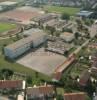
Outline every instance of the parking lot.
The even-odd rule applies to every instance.
[[[49,75],[53,74],[53,73],[58,66],[62,64],[65,60],[66,58],[64,56],[49,52],[45,52],[44,49],[45,48],[39,48],[38,50],[34,51],[31,52],[21,58],[17,60],[17,63],[21,64],[34,70],[44,74]]]

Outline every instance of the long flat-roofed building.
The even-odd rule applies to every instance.
[[[46,41],[46,33],[42,32],[38,33],[33,33],[32,35],[22,39],[12,44],[7,46],[4,48],[5,56],[12,59],[15,58],[16,58],[24,53],[32,48],[34,48],[38,46],[44,42]]]

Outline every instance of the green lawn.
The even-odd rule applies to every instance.
[[[23,66],[19,64],[10,62],[5,60],[3,55],[0,55],[0,69],[7,68],[12,70],[18,72],[28,75],[32,76],[33,79],[35,79],[35,71],[34,71],[31,69]],[[51,79],[49,77],[40,73],[39,74],[39,78],[46,79]]]
[[[44,6],[44,10],[50,12],[62,13],[66,13],[70,15],[74,15],[81,10],[80,9],[80,8],[69,7],[65,7],[53,6]]]
[[[12,37],[9,39],[0,40],[0,53],[1,51],[3,46],[6,45],[10,44],[18,40],[16,37]]]
[[[14,28],[16,27],[16,24],[7,23],[3,22],[0,22],[0,32],[4,32]]]

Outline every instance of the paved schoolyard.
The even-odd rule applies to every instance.
[[[18,60],[17,59],[17,63],[21,64],[32,69],[47,75],[51,75],[59,65],[60,65],[64,62],[66,58],[63,56],[49,52],[45,52],[44,49],[45,48],[41,48],[37,50],[33,52],[33,51],[24,56]]]

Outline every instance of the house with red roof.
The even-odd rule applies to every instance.
[[[86,94],[82,92],[78,93],[65,93],[64,96],[64,100],[86,100]]]
[[[54,88],[54,87],[50,85],[45,85],[41,86],[37,86],[31,87],[26,89],[26,93],[27,97],[26,95],[27,99],[28,100],[46,100],[46,98],[50,99],[51,100],[53,97],[54,99],[54,93],[55,95]]]
[[[84,86],[86,86],[88,83],[90,79],[91,74],[90,73],[87,69],[86,71],[82,72],[82,73],[79,80],[79,85]]]
[[[0,90],[5,89],[22,89],[23,87],[23,81],[21,80],[0,80]]]

